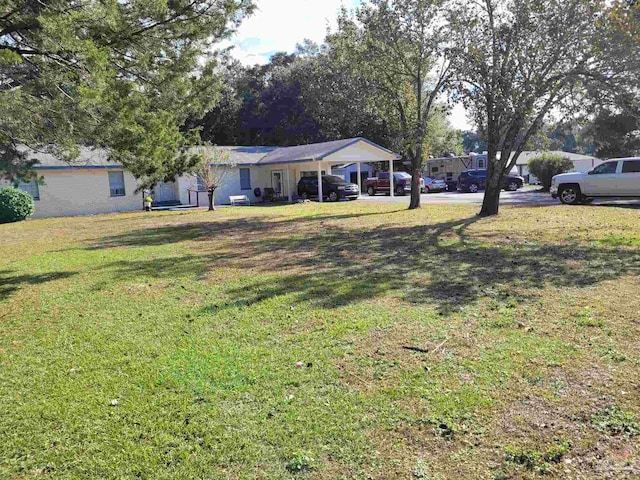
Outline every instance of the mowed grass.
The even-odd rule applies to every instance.
[[[431,205],[410,213],[399,206],[358,203],[232,208],[209,212],[134,214],[29,221],[0,227],[0,478],[54,478],[395,479],[638,478],[640,467],[640,211],[613,207],[503,208],[498,218],[479,219],[474,206]]]

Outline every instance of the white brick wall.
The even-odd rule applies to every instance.
[[[78,169],[38,170],[38,175],[44,177],[44,185],[39,185],[40,199],[35,202],[35,212],[34,217],[47,217],[131,211],[142,209],[142,193],[134,193],[137,183],[134,177],[127,172],[124,173],[125,189],[125,196],[114,197],[110,196],[108,169],[98,168],[100,169]]]

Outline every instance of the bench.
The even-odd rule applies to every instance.
[[[238,195],[234,196],[230,196],[229,198],[231,206],[244,205],[249,205],[251,204],[249,199],[248,196],[244,195]]]

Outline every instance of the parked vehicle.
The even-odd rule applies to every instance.
[[[457,190],[474,193],[486,188],[487,174],[487,169],[477,169],[475,170],[468,170],[462,173],[458,178]],[[508,191],[515,191],[522,187],[524,183],[523,177],[509,174],[505,178],[503,188]]]
[[[359,197],[359,192],[358,185],[346,182],[342,177],[330,175],[324,175],[322,178],[322,193],[323,198],[333,202],[338,201],[342,199],[355,200]],[[298,195],[304,199],[318,198],[318,177],[303,177],[299,182],[297,187]]]
[[[585,172],[579,172],[567,173],[554,176],[552,180],[551,191],[553,198],[559,198],[562,203],[573,205],[591,202],[594,198],[603,197],[617,197],[640,198],[640,157],[613,159],[602,163]]]
[[[441,179],[437,179],[429,177],[423,177],[421,180],[421,189],[422,193],[439,192],[447,190],[447,185],[445,181]]]
[[[365,184],[366,190],[369,195],[373,196],[377,193],[390,193],[390,176],[389,172],[380,172],[377,176],[368,178],[366,179]],[[405,172],[394,172],[393,186],[395,195],[400,196],[411,192],[411,184],[412,176]]]

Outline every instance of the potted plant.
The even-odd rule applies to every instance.
[[[144,199],[144,207],[145,211],[151,211],[151,210],[153,199],[151,196],[146,196]]]

